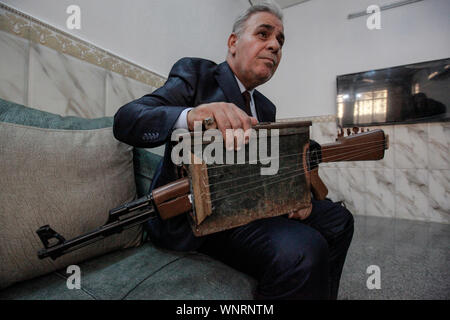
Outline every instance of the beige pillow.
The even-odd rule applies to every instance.
[[[106,128],[90,130],[65,130],[40,128],[8,123],[0,122],[0,289],[19,281],[29,279],[116,249],[140,245],[142,238],[142,226],[137,226],[65,255],[54,261],[49,258],[38,260],[37,251],[44,247],[35,231],[41,226],[48,224],[56,231],[68,239],[90,231],[102,225],[108,220],[108,210],[133,199],[136,193],[133,166],[132,147],[119,142],[113,137],[112,128]]]

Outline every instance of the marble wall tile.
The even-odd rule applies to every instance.
[[[426,169],[428,166],[428,130],[426,122],[425,124],[419,124],[397,125],[394,126],[394,154],[395,168],[402,169]]]
[[[105,114],[107,116],[114,116],[118,109],[125,104],[130,102],[154,91],[154,88],[150,86],[132,79],[128,78],[114,72],[108,71],[106,75]],[[146,149],[146,150],[162,156],[164,155],[165,147],[164,145],[159,147]]]
[[[365,169],[366,192],[364,195],[366,214],[376,216],[391,217],[395,217],[395,182],[394,169],[388,169],[380,168],[378,169]]]
[[[157,88],[150,86],[141,82],[137,81],[133,79],[128,78],[129,84],[130,82],[130,87],[132,92],[135,97],[139,98],[147,94],[149,94],[156,90]]]
[[[27,93],[28,71],[28,58],[29,42],[26,40],[9,34],[0,30],[0,98],[17,103],[26,105],[27,101],[26,95]]]
[[[342,194],[341,194],[339,190],[338,177],[338,169],[336,168],[322,167],[322,165],[319,169],[319,175],[322,180],[326,186],[328,190],[328,194],[327,197],[336,202],[336,201],[340,201],[344,200],[344,198]]]
[[[446,223],[450,223],[450,170],[430,170],[428,178],[430,199],[430,215],[430,220],[436,222]]]
[[[121,106],[136,99],[141,97],[146,94],[153,92],[154,88],[143,83],[137,81],[133,79],[127,78],[119,74],[112,72],[108,71],[106,75],[106,98],[105,107],[106,116],[113,116]]]
[[[311,134],[311,138],[321,144],[326,143],[334,142],[337,136],[337,129],[336,122],[332,121],[330,122],[313,122],[312,125]]]
[[[344,200],[345,204],[350,211],[354,214],[365,215],[365,201],[366,183],[365,172],[363,169],[355,168],[337,168],[337,174],[338,188],[339,192],[342,196],[342,200]]]
[[[385,154],[383,159],[374,161],[364,161],[364,168],[378,168],[395,169],[394,159],[395,150],[395,144],[392,142],[395,140],[394,133],[394,126],[378,126],[376,127],[370,127],[370,130],[381,129],[384,131],[385,135],[388,135],[389,145],[389,149],[385,150]]]
[[[63,115],[72,115],[87,118],[93,118],[105,116],[105,83],[106,71],[101,68],[79,60],[68,55],[64,55],[46,47],[36,44],[32,44],[30,54],[30,106],[42,110]]]
[[[439,122],[437,123],[428,123],[428,146],[429,168],[432,169],[450,169],[450,122]]]
[[[409,170],[395,169],[395,199],[396,217],[399,218],[418,220],[429,221],[430,217],[429,192],[428,183],[428,171],[424,169],[415,169]]]

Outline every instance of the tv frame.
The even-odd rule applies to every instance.
[[[362,75],[366,73],[373,72],[385,71],[391,69],[401,68],[413,66],[418,66],[432,63],[441,61],[443,62],[447,60],[450,66],[450,57],[448,58],[436,59],[402,65],[397,65],[395,66],[369,70],[351,73],[338,75],[336,77],[335,107],[336,113],[336,122],[339,128],[343,128],[362,127],[379,126],[388,125],[411,124],[423,123],[446,122],[450,122],[450,106],[446,106],[447,110],[445,113],[440,114],[436,117],[432,117],[409,119],[404,120],[400,121],[385,121],[381,122],[359,123],[355,123],[346,125],[342,125],[339,119],[338,115],[338,111],[339,79],[340,77]]]

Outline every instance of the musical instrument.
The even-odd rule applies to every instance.
[[[88,244],[146,221],[157,214],[164,220],[189,211],[189,219],[194,235],[200,236],[243,225],[255,220],[285,214],[289,212],[308,207],[311,202],[311,192],[319,200],[325,199],[328,191],[318,174],[319,164],[324,162],[378,160],[382,159],[389,144],[388,136],[380,129],[362,132],[357,127],[345,137],[342,129],[335,142],[321,145],[310,140],[309,129],[311,121],[301,122],[261,123],[252,128],[256,134],[241,151],[227,151],[219,141],[203,138],[196,141],[194,133],[181,134],[179,138],[193,138],[194,142],[189,149],[183,151],[191,161],[180,166],[180,173],[183,177],[167,185],[155,189],[148,195],[110,210],[107,223],[93,231],[70,240],[66,240],[48,225],[43,226],[36,231],[45,247],[38,252],[38,257],[42,259],[48,257],[55,259],[66,253],[82,247]],[[264,174],[277,160],[276,174]],[[230,153],[233,159],[232,164],[226,161]],[[208,157],[214,158],[214,162],[208,161]]]

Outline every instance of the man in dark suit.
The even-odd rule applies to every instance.
[[[277,69],[281,57],[284,35],[281,9],[271,4],[264,4],[251,7],[235,21],[233,31],[228,40],[228,53],[226,61],[218,65],[211,61],[195,58],[183,58],[174,65],[164,86],[153,92],[120,108],[115,116],[114,134],[117,139],[137,147],[152,148],[166,143],[165,155],[154,177],[152,189],[178,179],[177,171],[171,160],[171,133],[178,128],[193,130],[195,121],[201,121],[209,117],[214,118],[218,128],[224,134],[226,129],[248,129],[258,122],[275,121],[276,107],[255,88],[269,80]],[[255,277],[259,282],[255,297],[263,299],[336,299],[341,274],[347,251],[353,235],[353,217],[345,208],[330,201],[319,201],[312,199],[312,207],[277,217],[258,220],[243,226],[202,237],[194,237],[185,214],[166,220],[157,217],[148,223],[149,238],[157,245],[174,250],[197,250],[213,256],[234,267]],[[225,139],[227,143],[235,143]]]

